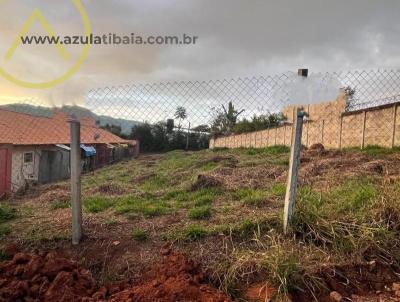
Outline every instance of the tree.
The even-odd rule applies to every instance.
[[[346,86],[348,87],[343,88],[346,98],[346,110],[350,107],[355,99],[356,89],[357,88],[353,88],[350,86]]]
[[[175,118],[179,119],[178,129],[180,130],[181,126],[181,121],[186,119],[187,117],[187,113],[185,108],[181,106],[179,106],[179,108],[178,106],[174,115]]]
[[[131,131],[130,138],[132,139],[139,140],[141,150],[145,151],[146,152],[153,151],[154,145],[154,140],[152,130],[152,125],[148,124],[149,123],[145,123],[143,124],[139,124],[134,126]]]
[[[111,125],[107,123],[105,126],[101,126],[100,128],[105,130],[111,133],[120,137],[122,137],[122,131],[121,126],[119,126],[111,124]]]
[[[273,127],[279,126],[286,120],[285,116],[281,113],[270,113],[258,116],[254,115],[251,121],[244,119],[236,124],[233,129],[233,133],[240,133],[256,131],[267,129]]]
[[[203,124],[205,125],[200,125],[193,128],[192,130],[196,132],[210,133],[211,129],[210,130],[210,126]]]
[[[216,136],[221,135],[227,135],[232,133],[233,127],[236,125],[238,117],[241,114],[245,111],[244,109],[239,111],[235,109],[234,105],[230,101],[227,109],[222,104],[222,110],[215,110],[214,108],[215,115],[211,125],[211,131],[212,135]]]
[[[225,114],[225,117],[226,125],[228,133],[231,132],[232,129],[236,124],[238,116],[246,110],[244,109],[238,112],[234,107],[234,106],[232,102],[229,102],[228,107],[228,109],[225,108],[223,104],[222,106]]]

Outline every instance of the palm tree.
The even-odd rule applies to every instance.
[[[181,121],[186,119],[187,117],[187,113],[185,108],[181,106],[177,107],[174,117],[178,119],[179,119],[178,129],[182,128],[181,127]]]

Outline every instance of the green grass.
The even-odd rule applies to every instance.
[[[218,166],[218,163],[212,162],[208,162],[201,166],[201,171],[205,172],[210,171],[214,169]]]
[[[5,251],[2,249],[0,249],[0,262],[3,261],[9,260],[11,259],[10,255],[7,254],[6,251]]]
[[[286,184],[284,183],[274,183],[269,190],[269,193],[274,196],[277,197],[285,197],[286,191]]]
[[[11,232],[11,227],[8,225],[4,224],[0,224],[0,240],[1,240],[8,236]]]
[[[368,145],[362,149],[354,147],[355,148],[345,148],[344,151],[348,151],[352,152],[356,151],[361,152],[367,154],[371,156],[378,156],[388,155],[400,152],[400,147],[388,148],[383,147],[376,145]]]
[[[340,252],[356,254],[373,247],[384,250],[398,241],[394,239],[398,236],[395,230],[391,230],[386,222],[376,218],[381,216],[377,214],[387,207],[387,203],[378,210],[376,206],[382,198],[377,199],[378,190],[372,179],[348,179],[345,183],[333,189],[327,193],[320,193],[316,192],[310,188],[301,188],[294,218],[294,230],[306,240],[318,245],[332,248]],[[389,199],[393,197],[388,196]]]
[[[13,208],[5,204],[0,204],[0,223],[3,223],[13,219],[16,217],[16,210]]]
[[[170,208],[166,202],[154,198],[146,197],[128,196],[119,199],[116,204],[115,209],[117,214],[142,214],[147,217],[153,217],[163,215],[169,212]]]
[[[140,229],[136,229],[132,231],[132,236],[134,240],[142,242],[147,241],[149,237],[145,230]]]
[[[83,202],[85,209],[90,213],[99,213],[105,210],[110,208],[114,205],[115,201],[113,199],[102,197],[90,197],[84,199]]]
[[[262,190],[258,189],[248,188],[243,188],[245,189],[241,189],[235,194],[238,199],[246,205],[255,206],[261,206],[266,200],[266,192]]]
[[[198,206],[200,207],[195,207],[189,210],[188,215],[189,218],[192,219],[198,219],[196,220],[205,219],[209,219],[211,216],[211,208],[208,206]]]
[[[163,175],[157,175],[145,181],[141,188],[146,191],[152,191],[159,190],[164,187],[168,185],[170,180],[167,176]]]
[[[173,230],[166,234],[165,239],[170,240],[174,240],[190,242],[195,241],[202,239],[207,236],[208,232],[207,228],[199,225],[190,225],[178,230]]]
[[[161,199],[165,201],[172,201],[176,203],[179,208],[188,208],[192,206],[199,207],[208,205],[212,204],[219,194],[221,194],[221,190],[214,188],[207,188],[205,189],[201,189],[197,191],[178,190],[170,191],[163,195]]]
[[[244,153],[248,155],[254,155],[263,154],[276,155],[288,153],[290,152],[290,148],[288,146],[280,145],[276,145],[278,146],[274,146],[263,148],[250,148],[244,149]]]
[[[245,218],[240,221],[236,223],[230,224],[225,224],[217,225],[210,227],[209,233],[214,234],[222,234],[230,236],[231,235],[236,238],[239,239],[247,240],[251,238],[255,235],[260,235],[261,233],[268,232],[274,229],[281,229],[281,222],[280,217],[274,216],[269,217],[261,218]]]
[[[70,208],[71,206],[71,204],[69,200],[58,200],[54,202],[52,202],[50,207],[52,210],[63,209]]]

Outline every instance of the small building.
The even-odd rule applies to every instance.
[[[49,183],[69,178],[70,173],[70,127],[68,115],[60,111],[56,111],[52,117],[37,116],[0,109],[0,196],[10,192],[17,192],[32,183]],[[84,173],[127,158],[137,156],[139,152],[139,141],[126,140],[96,126],[96,120],[89,118],[81,118],[81,139],[82,169]]]

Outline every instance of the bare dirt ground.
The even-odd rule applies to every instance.
[[[85,176],[83,181],[84,207],[84,238],[79,248],[70,245],[70,213],[68,183],[61,183],[31,188],[26,195],[12,200],[9,207],[16,209],[15,217],[3,222],[0,215],[0,224],[10,228],[0,238],[0,253],[4,259],[13,258],[0,265],[0,296],[5,301],[71,301],[70,297],[78,297],[84,301],[108,300],[113,301],[224,301],[266,301],[270,299],[300,301],[333,301],[339,297],[331,293],[336,292],[344,299],[355,301],[398,301],[393,284],[399,281],[398,235],[400,230],[400,207],[396,202],[400,186],[400,153],[374,149],[362,152],[356,150],[330,151],[317,148],[302,151],[300,175],[299,212],[304,214],[294,237],[284,237],[281,232],[281,221],[288,155],[287,150],[229,150],[145,155],[136,160],[112,166]],[[48,261],[60,262],[61,268],[50,276],[43,269]],[[59,298],[60,290],[47,291],[64,283],[69,285],[64,297]],[[303,210],[309,203],[317,205],[317,216]],[[30,290],[36,286],[47,289],[40,292]],[[166,243],[176,252],[165,250]],[[17,250],[24,253],[15,255]]]

